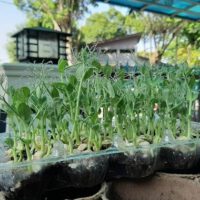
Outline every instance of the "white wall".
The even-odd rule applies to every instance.
[[[129,35],[131,36],[126,36],[126,37],[113,40],[108,40],[103,42],[97,43],[96,47],[95,47],[99,53],[99,60],[101,64],[106,65],[104,64],[109,64],[113,66],[128,66],[126,65],[133,67],[136,65],[142,65],[146,63],[147,61],[144,59],[137,57],[135,51],[136,53],[138,42],[139,44],[140,36],[141,35]],[[128,52],[126,53],[120,52],[120,50],[128,50]],[[108,50],[114,51],[116,52],[105,52]]]
[[[5,88],[7,88],[11,86],[16,88],[24,86],[32,87],[34,84],[42,78],[47,80],[51,82],[57,80],[59,76],[58,72],[57,67],[56,65],[36,64],[15,63],[14,64],[6,63],[0,65],[0,80],[1,82],[2,78],[4,79],[3,86]],[[9,101],[9,99],[0,86],[0,95],[3,96]],[[7,125],[7,131],[9,131],[9,127]],[[1,108],[1,103],[0,105],[0,110]]]
[[[133,67],[136,65],[143,65],[148,62],[147,61],[143,59],[138,57],[133,53],[119,53],[121,54],[113,53],[108,53],[104,54],[99,54],[99,60],[102,65],[108,64],[112,66],[126,66],[128,63],[128,66]]]
[[[5,79],[4,86],[8,87],[12,86],[18,88],[18,87],[27,86],[32,87],[39,79],[44,78],[50,81],[56,80],[57,79],[59,75],[58,74],[57,65],[35,64],[17,63],[15,64],[5,63],[0,65],[0,77],[2,77],[2,75]],[[1,94],[2,94],[2,90],[0,93]]]

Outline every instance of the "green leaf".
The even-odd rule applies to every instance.
[[[13,96],[15,92],[16,89],[12,86],[8,88],[7,91],[9,96]]]
[[[68,64],[67,60],[61,59],[59,59],[58,64],[58,70],[60,73],[64,73],[64,71],[68,65]]]
[[[80,80],[85,72],[85,70],[83,66],[81,66],[77,68],[76,73],[75,75],[78,80]]]
[[[193,76],[189,81],[189,83],[188,84],[191,89],[193,89],[196,83],[196,80]]]
[[[66,88],[67,85],[65,83],[59,82],[58,82],[51,83],[53,84],[51,85],[57,89],[61,90]]]
[[[32,140],[31,142],[31,139],[27,139],[21,138],[20,139],[23,143],[28,145],[31,144]]]
[[[66,88],[69,93],[72,93],[74,90],[74,85],[70,84],[68,84]]]
[[[87,80],[88,79],[93,75],[94,69],[93,68],[89,68],[85,73],[83,80]]]
[[[38,86],[36,89],[36,94],[37,98],[40,98],[42,94],[41,88]]]
[[[68,82],[72,85],[76,85],[77,83],[77,78],[73,75],[72,75],[68,78]]]
[[[30,95],[30,89],[27,87],[23,87],[21,88],[20,89],[21,94],[22,93],[24,97],[29,97]]]
[[[8,92],[12,92],[9,94],[12,98],[13,104],[16,108],[20,103],[24,102],[22,103],[26,103],[28,100],[30,96],[30,89],[27,87],[21,87],[23,88],[13,89]]]
[[[110,66],[101,67],[103,68],[103,74],[108,78],[110,78],[113,70],[114,69]]]
[[[26,104],[25,103],[21,103],[21,105],[20,103],[17,109],[19,115],[25,122],[29,122],[31,117],[32,111],[30,107]]]
[[[101,65],[99,61],[95,59],[92,61],[92,66],[93,66],[98,69],[102,68],[101,67]]]
[[[121,79],[123,80],[125,77],[125,71],[122,69],[121,69],[117,72],[117,76]]]
[[[5,140],[5,144],[8,145],[9,148],[12,148],[14,144],[14,142],[12,138],[8,138]]]
[[[110,82],[107,82],[107,90],[111,98],[114,98],[115,97],[115,93],[113,88]]]
[[[60,82],[56,82],[51,85],[54,87],[56,87],[54,88],[61,92],[61,94],[65,94],[65,92],[72,93],[74,89],[74,85],[69,82],[67,84],[65,83]]]
[[[54,98],[55,98],[59,97],[59,92],[54,86],[51,91],[51,97]]]

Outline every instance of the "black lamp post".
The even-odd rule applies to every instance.
[[[72,35],[70,34],[40,27],[35,27],[37,28],[25,28],[18,32],[13,35],[12,37],[16,38],[16,56],[18,61],[23,62],[37,62],[35,63],[48,62],[57,63],[60,57],[66,59],[67,57],[66,48],[68,40],[66,39]]]

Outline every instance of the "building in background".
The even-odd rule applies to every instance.
[[[130,35],[119,38],[116,38],[108,40],[103,41],[95,44],[92,44],[92,47],[95,48],[99,56],[99,60],[102,65],[104,65],[108,64],[112,66],[132,68],[133,70],[137,65],[142,65],[148,62],[148,59],[146,58],[141,57],[136,55],[138,44],[141,38],[141,34],[139,33],[138,33]]]

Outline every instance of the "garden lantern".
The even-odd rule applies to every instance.
[[[40,27],[36,27],[34,28],[25,28],[18,32],[13,35],[12,37],[16,38],[16,57],[18,61],[23,62],[48,62],[57,63],[60,57],[66,59],[67,55],[66,51],[68,39],[66,39],[72,35],[64,32],[56,31],[53,30]]]

